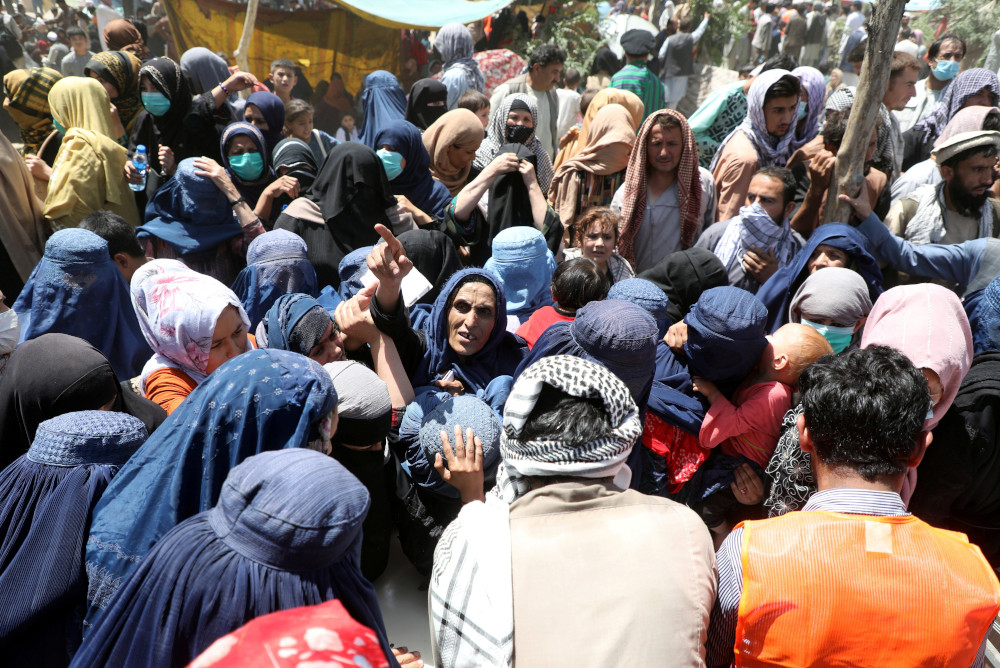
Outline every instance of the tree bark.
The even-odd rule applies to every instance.
[[[245,17],[242,34],[236,51],[234,53],[234,57],[237,65],[242,72],[250,73],[248,54],[250,44],[256,19],[259,0],[249,0]]]
[[[847,222],[851,214],[850,206],[839,202],[838,194],[845,194],[856,197],[864,183],[863,175],[865,154],[873,131],[877,125],[883,97],[889,82],[892,59],[906,0],[882,0],[873,5],[873,13],[870,20],[865,58],[847,127],[838,153],[834,172],[831,177],[832,191],[828,195],[822,222]]]

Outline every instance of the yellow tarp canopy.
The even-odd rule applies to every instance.
[[[327,80],[334,69],[341,74],[349,91],[355,92],[360,89],[363,77],[374,70],[382,69],[397,73],[399,68],[400,31],[387,28],[365,20],[348,11],[330,10],[287,12],[261,7],[258,12],[248,55],[251,71],[259,78],[268,77],[271,61],[280,58],[287,58],[301,63],[304,72],[314,86],[319,80]],[[163,3],[169,17],[178,54],[198,45],[232,54],[239,45],[247,5],[223,0],[171,0]]]

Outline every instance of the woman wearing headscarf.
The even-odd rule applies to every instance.
[[[226,78],[209,90],[193,97],[186,77],[177,63],[168,58],[156,58],[146,62],[140,71],[140,87],[145,113],[141,114],[130,137],[129,149],[132,154],[140,144],[146,146],[149,163],[145,193],[150,200],[164,181],[173,176],[178,164],[187,158],[216,156],[223,129],[238,118],[227,102],[227,96],[250,87],[257,82],[252,75],[238,72]],[[133,182],[139,182],[139,176],[133,175],[130,162],[126,169]]]
[[[20,130],[22,145],[21,152],[22,156],[37,156],[50,166],[54,162],[61,138],[53,123],[48,97],[52,86],[63,77],[58,71],[48,68],[33,68],[29,70],[16,69],[4,75],[4,89],[5,93],[4,108],[11,116]]]
[[[429,154],[423,143],[420,131],[412,123],[397,120],[387,123],[375,138],[377,153],[385,169],[392,193],[406,198],[417,208],[426,214],[436,219],[442,218],[445,207],[451,202],[451,195],[448,189],[438,181],[434,180],[429,169],[430,163]]]
[[[333,72],[325,91],[320,99],[314,99],[314,121],[315,127],[330,134],[334,134],[340,126],[341,115],[345,112],[350,112],[352,116],[356,113],[354,97],[346,91],[342,76],[338,72]],[[317,88],[318,95],[323,82]]]
[[[590,208],[608,206],[617,190],[624,181],[629,160],[636,137],[628,111],[620,105],[612,104],[604,107],[599,111],[589,129],[588,138],[583,148],[577,154],[557,168],[548,195],[565,228],[570,229],[576,217]]]
[[[590,77],[587,81],[587,88],[598,88],[605,89],[608,85],[612,76],[622,68],[622,62],[607,45],[603,45],[595,52],[590,71]]]
[[[108,51],[123,51],[131,53],[138,57],[140,61],[150,59],[151,55],[146,47],[141,33],[132,22],[126,19],[117,19],[110,22],[104,27],[103,35]]]
[[[497,276],[504,287],[507,303],[508,331],[515,332],[522,322],[526,321],[534,311],[552,303],[550,286],[556,263],[552,252],[547,248],[544,236],[537,230],[531,227],[519,226],[502,231],[493,239],[491,256],[484,265],[484,269]]]
[[[277,176],[290,175],[298,181],[301,193],[311,186],[315,179],[318,169],[318,164],[309,144],[299,139],[289,137],[278,143],[273,153],[273,166]]]
[[[476,157],[476,152],[484,140],[482,124],[474,113],[466,109],[455,109],[446,113],[424,130],[422,140],[430,158],[430,170],[433,177],[444,185],[452,196],[456,195],[470,180],[472,164]]]
[[[274,668],[292,668],[299,663],[299,652],[278,657],[271,653],[271,648],[289,644],[288,639],[309,648],[311,660],[319,661],[330,668],[355,668],[362,665],[371,668],[390,668],[375,631],[354,620],[339,600],[335,599],[321,604],[294,608],[257,617],[209,646],[191,665],[200,668],[245,668],[264,657],[275,662]],[[339,644],[323,644],[314,642],[317,635],[326,638],[339,638]],[[405,653],[405,648],[393,648],[394,652]]]
[[[627,459],[643,429],[638,410],[624,383],[598,364],[570,356],[556,356],[533,363],[518,380],[505,407],[500,449],[503,460],[497,477],[507,479],[501,500],[493,494],[470,498],[439,541],[429,595],[435,650],[434,665],[449,668],[475,664],[481,652],[491,657],[493,666],[520,664],[540,665],[556,655],[571,663],[648,665],[667,655],[683,666],[702,664],[704,633],[662,634],[652,646],[638,640],[651,633],[640,629],[655,619],[674,619],[685,629],[706,629],[716,590],[711,539],[694,513],[670,501],[626,491]],[[623,566],[652,553],[671,562],[670,574],[651,575],[648,571]],[[614,592],[582,585],[607,572],[616,572]],[[534,545],[558,541],[560,555],[586,553],[589,558],[570,562]],[[627,532],[621,528],[640,522],[649,531]],[[545,619],[553,636],[536,634]],[[591,641],[559,643],[576,634]],[[589,614],[575,617],[572,611],[583,609]],[[631,592],[626,603],[620,592]]]
[[[417,80],[411,88],[407,104],[405,120],[413,124],[421,131],[425,130],[448,110],[447,99],[448,92],[443,83],[430,78]]]
[[[390,121],[406,119],[406,97],[396,77],[391,73],[381,70],[377,70],[366,76],[364,91],[361,95],[361,111],[363,115],[360,127],[360,141],[373,150],[377,149],[376,138],[378,134]]]
[[[274,204],[284,196],[293,199],[299,196],[300,184],[293,176],[276,176],[271,166],[271,153],[260,130],[250,123],[239,122],[229,125],[224,131],[220,140],[221,163],[238,192],[239,198],[229,202],[234,206],[241,200],[248,204],[260,221],[274,221],[281,210]]]
[[[252,241],[247,250],[247,267],[240,272],[232,286],[233,291],[240,299],[249,318],[251,329],[254,329],[278,298],[285,294],[303,293],[315,298],[319,291],[315,270],[308,261],[306,244],[301,237],[285,230],[275,230],[263,234]]]
[[[926,117],[903,135],[905,146],[902,162],[902,170],[908,170],[913,164],[929,159],[935,141],[942,133],[951,119],[963,108],[975,106],[995,107],[1000,99],[1000,82],[995,72],[982,68],[973,68],[958,74],[948,87],[940,101]]]
[[[827,267],[808,276],[793,296],[789,308],[789,322],[804,324],[817,330],[830,343],[834,353],[838,354],[860,340],[862,328],[872,308],[872,302],[867,284],[858,272],[842,267]]]
[[[850,226],[838,223],[828,223],[818,227],[790,264],[781,268],[761,286],[755,295],[768,309],[767,331],[773,332],[788,322],[790,303],[802,284],[809,275],[828,267],[844,267],[856,271],[868,286],[870,299],[874,303],[883,290],[883,279],[878,264],[867,248],[867,243],[863,235]]]
[[[89,576],[87,623],[101,621],[117,590],[144,561],[153,545],[184,520],[217,504],[227,476],[242,461],[262,451],[309,447],[328,450],[335,426],[337,396],[328,373],[316,363],[297,354],[279,350],[256,350],[224,366],[219,375],[196,391],[120,470],[94,511],[86,559]],[[148,600],[120,597],[121,605],[148,604]],[[107,616],[108,630],[114,629],[119,612]],[[211,586],[219,593],[217,580]],[[88,655],[77,654],[78,661]]]
[[[100,81],[105,88],[127,134],[132,132],[139,113],[143,110],[139,90],[139,73],[142,65],[139,59],[131,53],[123,51],[105,51],[95,55],[85,66],[85,74]]]
[[[441,57],[443,62],[441,82],[447,89],[447,109],[455,109],[459,98],[469,89],[485,93],[485,78],[473,56],[474,52],[474,43],[469,29],[463,23],[450,23],[441,27],[436,36],[433,47]]]
[[[996,436],[1000,370],[1000,279],[994,279],[986,288],[970,319],[975,353],[971,366],[950,409],[934,430],[934,444],[928,450],[918,469],[919,483],[909,504],[910,510],[933,525],[968,535],[970,542],[978,546],[995,569],[1000,565],[1000,529],[997,525],[998,490],[997,475],[1000,471],[997,460]]]
[[[600,110],[611,104],[616,104],[622,106],[629,112],[632,130],[636,133],[642,124],[645,113],[643,101],[633,92],[614,88],[603,88],[593,98],[588,106],[579,129],[571,128],[566,137],[562,138],[565,142],[562,146],[554,162],[554,167],[557,171],[564,162],[572,158],[585,146],[590,135],[590,127]]]
[[[249,321],[240,301],[233,292],[217,280],[193,271],[176,260],[154,260],[140,267],[133,276],[131,287],[133,305],[143,334],[154,353],[142,370],[138,388],[145,396],[171,413],[216,369],[226,361],[254,347],[248,336]]]
[[[377,266],[372,271],[380,281],[378,290],[370,305],[371,315],[376,326],[393,339],[403,364],[414,388],[433,385],[456,394],[484,391],[499,376],[511,376],[527,350],[507,329],[507,304],[502,282],[492,273],[482,269],[465,269],[457,272],[448,279],[431,308],[420,307],[413,316],[421,320],[420,329],[411,328],[410,321],[400,299],[399,284],[403,275],[387,276],[388,265],[377,264],[383,256],[373,256]],[[403,254],[397,240],[392,240],[387,249],[395,258]]]
[[[794,126],[791,147],[793,151],[797,150],[812,141],[819,133],[821,122],[825,114],[826,84],[824,77],[818,70],[812,67],[803,66],[792,70],[791,74],[801,80],[802,94],[806,99],[800,102]]]
[[[110,111],[110,101],[106,91],[96,80],[70,76],[52,86],[49,97],[54,123],[63,129],[63,141],[49,177],[43,215],[58,229],[77,226],[84,217],[97,210],[108,210],[119,215],[135,227],[140,221],[134,196],[123,178],[123,171],[128,158],[127,151],[120,145]]]
[[[80,229],[66,229],[55,233],[46,243],[44,256],[35,269],[13,306],[21,325],[20,342],[49,333],[61,333],[82,338],[97,347],[111,362],[115,372],[120,378],[131,378],[140,372],[151,352],[144,340],[131,305],[127,286],[109,255],[107,242],[92,232]]]
[[[933,407],[924,421],[924,431],[932,431],[948,412],[972,363],[973,357],[973,343],[969,321],[957,296],[951,291],[939,285],[925,283],[892,288],[878,298],[866,321],[861,338],[861,348],[877,345],[889,346],[904,354],[926,377]],[[802,409],[801,404],[786,415],[782,428],[783,433],[767,470],[773,481],[772,490],[766,504],[772,516],[800,509],[816,490],[809,454],[803,452],[799,446],[796,420]],[[910,468],[904,480],[901,495],[904,502],[908,502],[918,484],[917,469]],[[947,444],[938,444],[938,448],[947,449]]]
[[[330,313],[311,296],[300,293],[289,293],[280,296],[263,316],[255,330],[258,347],[286,350],[306,356],[320,364],[345,360],[345,338]]]
[[[127,414],[94,410],[68,413],[40,423],[29,451],[0,473],[0,527],[0,602],[5,612],[0,628],[9,662],[20,665],[66,666],[79,646],[82,630],[80,614],[86,602],[86,575],[82,559],[88,536],[90,514],[112,477],[148,437],[143,422]]]
[[[801,88],[800,80],[785,69],[773,69],[762,73],[754,79],[747,94],[748,110],[743,122],[719,145],[710,168],[713,173],[718,201],[717,220],[727,220],[736,216],[744,204],[750,181],[759,167],[784,166],[792,154],[792,142],[795,136],[794,126]],[[767,105],[781,109],[769,119],[765,111]]]
[[[707,249],[694,247],[683,251],[678,251],[669,255],[651,269],[641,273],[638,277],[649,281],[661,289],[668,297],[667,313],[671,324],[680,322],[704,291],[716,287],[728,285],[728,277],[723,266],[716,255]]]
[[[192,94],[198,96],[211,91],[221,82],[225,82],[230,78],[231,74],[225,61],[212,51],[204,47],[198,46],[189,49],[182,54],[179,62],[181,70],[189,79],[192,89]],[[223,104],[227,107],[229,118],[235,120],[242,117],[242,113],[246,103],[239,96],[236,92],[230,92],[225,96]]]
[[[245,264],[246,249],[255,237],[264,233],[264,228],[225,170],[214,161],[204,158],[182,160],[172,179],[159,189],[146,208],[146,222],[135,231],[147,257],[181,260],[192,269],[217,279],[227,285],[232,283]]]
[[[499,232],[510,227],[523,225],[534,227],[542,232],[553,252],[557,252],[562,241],[563,226],[554,210],[545,200],[545,193],[550,185],[553,174],[550,159],[535,135],[534,128],[537,122],[537,107],[527,95],[513,94],[506,97],[491,121],[486,138],[478,150],[473,168],[481,171],[479,175],[464,188],[446,209],[445,220],[449,231],[457,243],[470,246],[471,264],[482,265],[490,255],[490,243]]]
[[[268,156],[271,156],[276,145],[282,138],[282,133],[285,122],[285,111],[284,104],[280,97],[268,91],[259,91],[251,94],[247,99],[242,120],[252,124],[260,131],[266,141]]]
[[[694,138],[686,119],[676,111],[665,109],[651,114],[642,125],[633,146],[624,183],[615,194],[610,208],[620,215],[618,252],[640,272],[649,269],[670,253],[690,247],[696,239],[714,200],[714,189],[710,173],[699,167]],[[682,147],[678,156],[669,148],[677,143]]]
[[[163,409],[132,391],[127,379],[121,384],[107,358],[93,346],[82,339],[64,334],[46,334],[22,344],[12,353],[0,381],[0,465],[6,466],[25,453],[34,439],[38,425],[44,421],[69,412],[108,408],[113,411],[128,413],[140,419],[150,434],[167,418]]]
[[[35,182],[24,161],[6,136],[0,136],[0,207],[5,213],[0,219],[0,284],[7,289],[19,292],[40,259],[49,230],[42,214],[42,201],[35,193]]]
[[[296,199],[280,214],[275,224],[275,229],[286,229],[299,235],[306,241],[309,259],[316,269],[320,285],[340,286],[339,265],[342,258],[357,248],[373,245],[379,238],[373,227],[378,223],[390,224],[390,215],[395,216],[397,205],[380,159],[373,149],[359,143],[351,142],[334,147],[318,173],[312,186],[303,196]]]

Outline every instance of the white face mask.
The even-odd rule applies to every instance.
[[[12,309],[0,314],[0,355],[6,355],[11,353],[17,345],[20,334],[20,324],[16,313]]]

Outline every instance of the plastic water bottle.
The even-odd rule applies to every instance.
[[[145,190],[148,166],[147,148],[143,145],[138,145],[132,160],[133,167],[139,172],[142,179],[141,183],[135,183],[129,182],[129,186],[132,191],[139,192]]]

